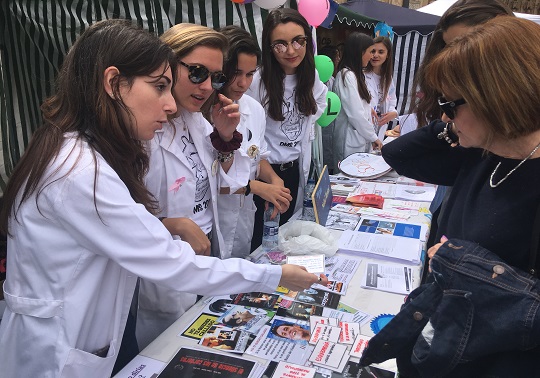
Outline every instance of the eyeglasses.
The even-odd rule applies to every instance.
[[[211,84],[212,88],[216,90],[220,90],[224,86],[227,81],[227,78],[223,72],[219,71],[211,73],[205,66],[201,65],[189,65],[181,61],[178,62],[182,65],[188,69],[188,77],[191,82],[195,84],[199,84],[205,82],[210,76],[211,80]]]
[[[443,97],[439,97],[438,100],[438,104],[444,113],[452,120],[455,116],[456,111],[457,107],[461,105],[466,104],[466,102],[463,98],[452,101],[448,101]]]
[[[275,53],[280,54],[286,52],[290,43],[292,46],[294,50],[298,50],[306,46],[306,44],[308,37],[304,36],[299,36],[294,38],[293,38],[291,42],[282,41],[278,41],[271,44],[270,46],[273,50]]]

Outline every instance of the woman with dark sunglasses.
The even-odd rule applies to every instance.
[[[160,210],[159,217],[172,234],[189,243],[197,254],[226,258],[231,257],[231,251],[225,248],[218,216],[217,201],[220,186],[229,187],[232,194],[247,185],[250,172],[250,158],[239,148],[242,141],[242,135],[235,131],[240,119],[239,106],[223,95],[215,92],[223,87],[227,80],[222,71],[224,52],[228,46],[227,38],[220,33],[207,27],[188,23],[183,23],[174,26],[161,36],[161,40],[172,48],[178,61],[178,80],[173,90],[178,109],[169,123],[163,125],[163,130],[155,135],[149,146],[150,166],[146,181],[147,189],[158,199]],[[140,284],[139,307],[137,323],[137,334],[139,345],[142,349],[177,319],[196,302],[197,296],[193,294],[173,292],[142,279]],[[204,118],[202,110],[206,110],[213,121],[213,125]]]
[[[428,125],[398,138],[383,147],[383,158],[401,174],[430,183],[453,186],[440,217],[436,240],[442,241],[428,250],[428,256],[433,257],[446,238],[472,241],[493,252],[509,265],[522,271],[538,275],[540,264],[538,243],[540,212],[540,110],[536,100],[540,97],[540,73],[537,63],[540,59],[540,26],[531,21],[509,16],[498,16],[455,39],[426,66],[424,79],[427,85],[443,95],[438,101],[444,123],[435,121]],[[537,375],[540,350],[539,346],[528,350],[512,350],[490,355],[459,365],[445,376],[458,377],[524,377]],[[531,327],[531,339],[540,345],[533,335],[533,313],[525,319],[514,319]],[[507,335],[501,335],[498,350],[504,350]],[[492,284],[512,287],[499,281],[494,272]],[[456,293],[455,303],[461,301],[464,293]],[[482,321],[475,309],[473,323]],[[469,340],[468,345],[475,343],[481,346],[481,340]],[[496,267],[493,262],[484,259],[481,264],[491,264]],[[472,287],[470,296],[487,294],[474,292]],[[502,316],[501,322],[512,321]],[[501,300],[494,294],[493,301]],[[455,254],[464,253],[457,248]],[[526,44],[522,36],[527,36]],[[492,330],[496,335],[499,329]]]
[[[248,94],[262,104],[266,112],[266,128],[265,137],[270,153],[268,160],[276,174],[283,179],[285,187],[290,189],[292,199],[288,210],[280,215],[280,224],[287,222],[293,214],[302,207],[303,189],[308,178],[311,160],[311,143],[314,133],[314,124],[326,107],[326,98],[327,88],[320,80],[315,68],[314,57],[314,48],[309,24],[299,12],[290,8],[278,8],[270,12],[263,26],[262,41],[262,66],[255,74]],[[251,246],[252,250],[256,249],[262,242],[263,216],[266,205],[263,198],[256,196],[255,201],[257,208],[254,231]]]

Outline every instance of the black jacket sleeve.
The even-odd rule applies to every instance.
[[[436,136],[443,131],[446,123],[439,120],[432,122],[426,126],[399,137],[385,145],[382,149],[382,155],[386,162],[401,175],[425,182],[439,185],[452,186],[463,164],[469,154],[468,150],[477,150],[475,149],[467,149],[459,146],[453,147],[444,139],[440,139]],[[457,141],[457,136],[451,135],[453,139]]]

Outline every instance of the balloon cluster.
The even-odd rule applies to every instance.
[[[317,124],[323,127],[328,126],[331,122],[335,120],[341,109],[341,102],[337,94],[331,91],[328,91],[326,96],[327,106],[323,113],[317,121]],[[315,58],[315,65],[321,81],[324,82],[328,81],[332,75],[334,70],[334,63],[328,56],[322,55],[317,55]]]

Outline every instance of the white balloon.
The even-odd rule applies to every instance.
[[[278,7],[284,4],[286,0],[256,0],[253,2],[261,8],[268,9],[273,9]]]

